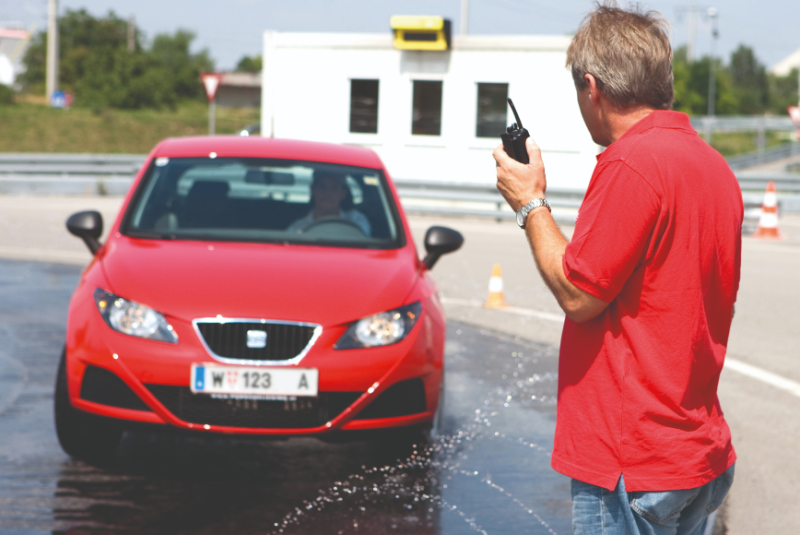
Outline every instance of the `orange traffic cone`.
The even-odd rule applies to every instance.
[[[502,272],[499,264],[495,264],[492,269],[492,273],[489,283],[489,289],[488,298],[484,306],[487,308],[503,308],[507,306],[504,299]]]
[[[774,182],[770,181],[767,186],[758,227],[753,237],[758,239],[771,240],[782,240],[786,237],[779,231],[777,200],[776,188]]]

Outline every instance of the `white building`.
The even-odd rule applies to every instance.
[[[789,74],[793,68],[800,68],[800,50],[799,48],[778,63],[772,69],[773,73],[778,76],[785,76]]]
[[[261,133],[266,136],[362,145],[378,152],[394,178],[442,182],[494,184],[495,172],[491,151],[500,143],[499,135],[514,119],[504,99],[512,97],[524,125],[542,148],[550,188],[584,190],[589,182],[598,149],[586,131],[578,108],[572,79],[564,64],[570,36],[454,36],[448,51],[399,50],[391,34],[278,33],[269,31],[264,33]]]

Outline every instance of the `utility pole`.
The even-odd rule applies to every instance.
[[[469,0],[461,0],[460,28],[460,35],[465,37],[468,33],[469,13]]]
[[[209,136],[215,135],[215,110],[216,106],[215,103],[215,99],[211,99],[209,103]]]
[[[47,42],[46,71],[46,97],[48,104],[52,97],[53,93],[58,90],[58,54],[59,56],[57,13],[58,7],[57,0],[48,0],[48,19]]]
[[[712,7],[707,10],[707,14],[711,22],[712,28],[712,35],[710,61],[709,87],[708,98],[708,116],[713,117],[715,113],[715,100],[716,78],[715,47],[718,36],[718,10]]]
[[[690,6],[689,13],[689,29],[687,49],[687,61],[692,64],[693,61],[693,56],[694,44],[696,32],[696,6]]]
[[[127,30],[127,48],[129,52],[133,52],[135,49],[135,20],[133,15],[130,15],[128,19]]]
[[[715,113],[716,81],[715,45],[718,37],[718,12],[714,7],[707,9],[707,14],[711,21],[712,27],[712,35],[710,61],[709,86],[708,97],[707,116],[705,120],[706,130],[705,140],[710,146],[712,142],[714,117]]]

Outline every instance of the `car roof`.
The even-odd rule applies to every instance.
[[[173,138],[164,139],[153,151],[153,157],[206,157],[213,152],[219,157],[254,157],[314,161],[374,168],[383,168],[382,163],[376,153],[369,149],[353,146],[307,141],[230,135],[232,136],[205,136]]]

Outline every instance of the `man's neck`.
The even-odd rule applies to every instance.
[[[325,211],[315,208],[312,212],[312,216],[314,220],[321,219],[321,218],[338,217],[341,215],[342,211],[339,207],[339,209]]]
[[[633,126],[656,110],[651,107],[639,107],[622,109],[613,107],[606,102],[603,112],[603,122],[609,139],[611,143],[615,142],[623,136]]]

